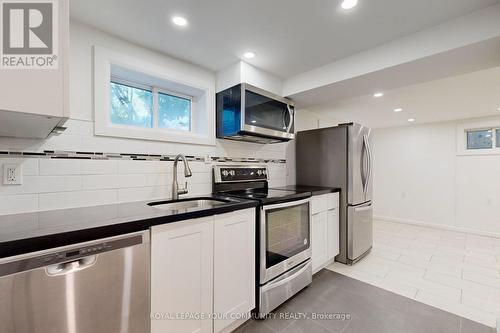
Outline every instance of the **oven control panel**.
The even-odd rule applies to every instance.
[[[214,169],[215,181],[218,182],[258,181],[263,181],[268,179],[268,171],[266,166],[253,166],[249,167],[239,166],[216,166]]]

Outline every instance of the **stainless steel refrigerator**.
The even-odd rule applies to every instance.
[[[341,189],[340,196],[340,254],[335,258],[339,263],[352,264],[364,257],[371,250],[373,241],[373,221],[372,198],[373,189],[372,152],[370,143],[371,133],[370,129],[359,124],[351,123],[328,128],[298,132],[296,139],[296,163],[297,185],[307,185],[337,187]]]

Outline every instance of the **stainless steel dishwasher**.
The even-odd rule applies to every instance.
[[[0,260],[0,333],[148,333],[150,329],[150,254],[149,231],[114,237],[27,254]]]

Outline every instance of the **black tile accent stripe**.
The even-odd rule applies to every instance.
[[[87,160],[91,159],[100,160],[106,160],[115,159],[141,161],[174,161],[176,156],[176,155],[143,154],[129,153],[107,153],[101,152],[63,151],[45,150],[42,152],[31,152],[9,151],[0,151],[0,158],[7,158],[11,157],[22,158],[40,158],[63,159],[83,159]],[[211,156],[211,161],[221,163],[225,162],[252,163],[286,163],[286,159],[267,159],[245,158]],[[199,156],[187,155],[186,158],[190,161],[205,162],[205,157]]]

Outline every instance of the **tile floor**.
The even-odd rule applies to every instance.
[[[328,270],[322,270],[315,275],[312,284],[273,312],[277,316],[263,320],[250,320],[235,331],[235,333],[274,333],[278,332],[295,333],[431,333],[495,333],[494,329],[467,319],[449,313],[357,280]],[[314,314],[318,315],[329,314],[337,314],[339,318],[313,318]]]
[[[372,252],[360,262],[352,266],[347,266],[337,263],[331,265],[328,269],[390,291],[492,327],[496,327],[497,318],[500,318],[500,239],[424,227],[379,221],[374,223],[374,243]]]

